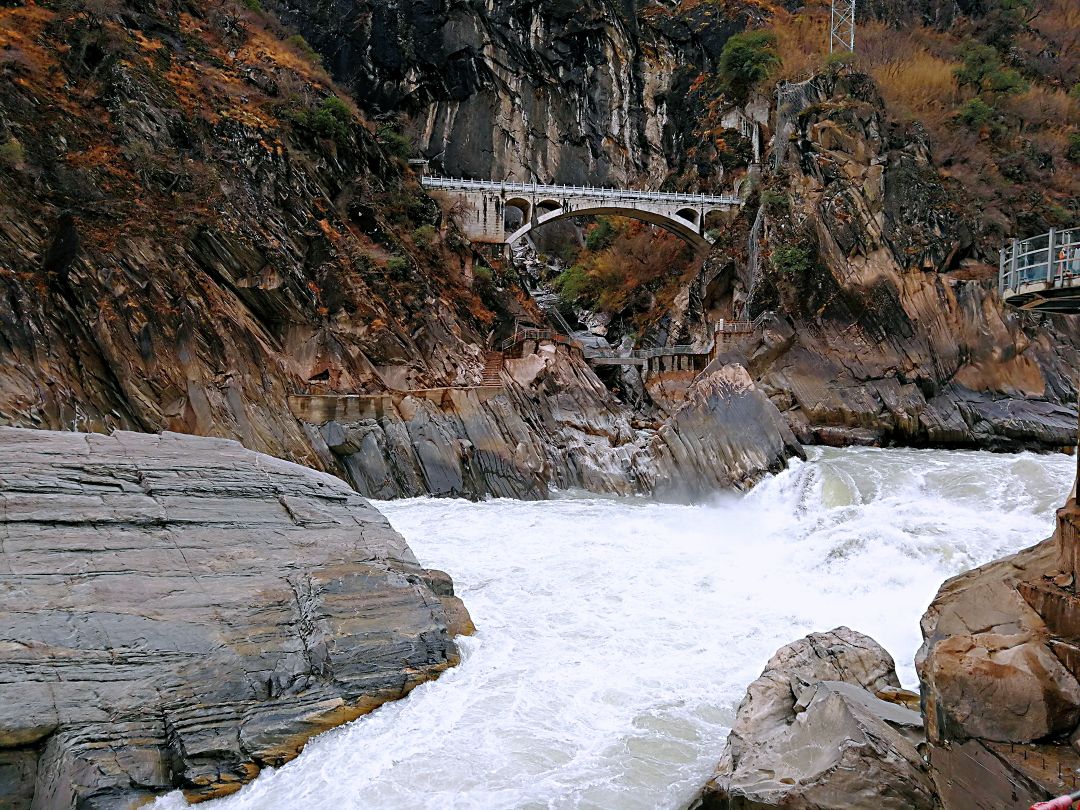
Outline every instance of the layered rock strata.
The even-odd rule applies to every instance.
[[[847,70],[823,74],[803,84],[783,87],[776,128],[775,161],[762,192],[756,229],[753,208],[745,213],[740,238],[721,240],[721,254],[735,242],[750,245],[749,255],[717,273],[726,256],[714,255],[700,279],[719,289],[727,285],[749,297],[751,315],[777,313],[741,352],[754,379],[783,413],[802,442],[832,444],[890,444],[1011,450],[1027,448],[1054,449],[1075,444],[1079,327],[1072,318],[1023,312],[1004,306],[996,292],[996,249],[1005,235],[979,220],[964,191],[939,175],[931,159],[931,144],[922,128],[892,120],[870,77]]]
[[[117,432],[110,436],[0,428],[0,796],[0,806],[12,808],[131,808],[164,791],[180,787],[191,800],[231,793],[266,767],[293,759],[310,736],[352,719],[434,677],[460,659],[451,633],[471,626],[446,574],[422,569],[404,541],[375,510],[339,479],[244,449],[231,440]]]
[[[943,585],[921,621],[924,641],[916,659],[922,689],[930,762],[945,810],[1008,808],[1024,810],[1034,802],[1077,790],[1080,756],[1076,740],[1080,729],[1080,598],[1076,596],[1077,550],[1080,546],[1080,511],[1074,498],[1059,513],[1056,535],[1033,547],[955,577]]]

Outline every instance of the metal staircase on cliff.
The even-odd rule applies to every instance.
[[[497,351],[487,351],[485,354],[485,363],[483,372],[481,385],[486,387],[489,386],[502,386],[501,373],[504,362],[504,353]]]

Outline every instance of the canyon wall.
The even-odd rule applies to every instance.
[[[686,99],[689,85],[718,55],[728,36],[764,14],[749,4],[726,10],[709,3],[672,5],[634,0],[463,3],[434,0],[413,3],[328,0],[306,3],[275,0],[267,4],[298,29],[323,56],[330,71],[368,110],[401,121],[419,155],[430,159],[433,172],[455,176],[584,184],[660,186],[684,160],[694,121]]]
[[[931,145],[918,124],[901,124],[889,115],[871,79],[855,70],[828,71],[799,86],[788,87],[779,125],[791,134],[780,141],[760,193],[721,241],[694,284],[728,285],[749,300],[749,314],[772,313],[756,335],[736,353],[804,442],[831,444],[888,444],[1003,449],[1064,447],[1076,443],[1076,368],[1080,359],[1080,332],[1073,317],[1020,311],[1004,305],[995,289],[997,266],[986,262],[975,211],[962,188],[940,176],[930,161]],[[686,296],[686,307],[671,318],[680,324],[679,342],[704,334],[703,316]],[[751,225],[760,211],[759,231]]]

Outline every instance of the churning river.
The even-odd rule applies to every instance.
[[[844,624],[873,636],[893,654],[906,687],[917,684],[912,660],[920,642],[918,620],[943,578],[1045,538],[1072,484],[1076,461],[1068,457],[909,450],[810,450],[812,456],[744,495],[722,495],[706,506],[663,505],[640,499],[562,498],[545,502],[413,500],[377,503],[424,563],[450,572],[480,631],[460,641],[464,663],[400,701],[313,740],[297,760],[276,771],[268,770],[235,796],[202,806],[216,810],[364,810],[408,808],[680,808],[712,774],[743,692],[778,647],[809,632]],[[157,803],[161,809],[185,806],[175,793]]]

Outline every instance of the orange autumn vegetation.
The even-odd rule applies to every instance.
[[[637,220],[601,217],[587,228],[587,241],[594,245],[582,249],[575,262],[560,275],[556,283],[564,300],[613,314],[628,314],[636,325],[643,326],[650,313],[657,316],[667,311],[679,290],[697,270],[693,248],[677,236]],[[602,229],[602,239],[596,240],[597,229]]]

